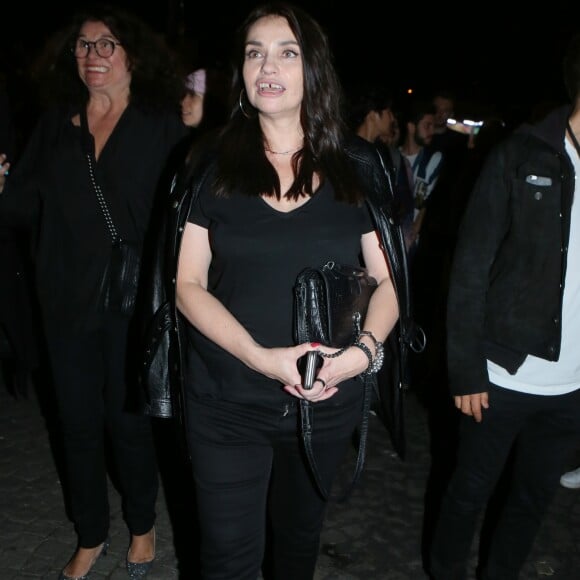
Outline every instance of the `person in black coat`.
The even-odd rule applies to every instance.
[[[451,270],[447,314],[447,355],[450,392],[460,418],[456,467],[445,492],[430,551],[430,569],[435,580],[462,580],[467,578],[472,544],[481,515],[508,464],[509,488],[492,525],[489,546],[479,565],[482,580],[516,580],[533,546],[534,540],[559,484],[559,479],[580,439],[580,366],[578,362],[578,343],[580,339],[580,278],[577,266],[580,256],[580,214],[578,178],[580,163],[580,35],[572,38],[564,58],[564,79],[571,102],[556,109],[539,122],[523,125],[491,149],[472,191],[461,222]]]

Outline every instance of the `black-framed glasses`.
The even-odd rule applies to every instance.
[[[106,38],[102,38],[96,41],[89,41],[78,38],[71,50],[76,58],[84,58],[88,57],[91,47],[93,47],[97,55],[102,58],[107,58],[112,56],[117,45],[121,45],[121,43]]]

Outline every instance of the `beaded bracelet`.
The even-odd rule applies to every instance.
[[[384,361],[384,346],[382,342],[378,341],[375,337],[372,332],[368,331],[361,331],[359,336],[368,336],[373,340],[375,348],[375,356],[370,366],[369,372],[373,374],[378,372],[382,368]]]
[[[344,347],[333,353],[325,353],[321,351],[316,351],[320,354],[319,355],[325,358],[335,358],[343,354],[349,347],[349,346],[345,347]]]
[[[368,367],[362,374],[372,374],[373,357],[370,348],[363,343],[357,340],[352,346],[356,347],[363,351],[367,357],[369,361]]]
[[[350,346],[355,346],[363,351],[369,360],[369,365],[363,374],[375,374],[382,368],[384,361],[384,347],[382,342],[378,341],[370,331],[361,331],[355,342]],[[373,357],[372,353],[368,346],[367,346],[359,340],[361,336],[368,336],[373,340],[375,348],[375,356]],[[343,354],[349,347],[348,346],[342,348],[335,352],[330,354],[319,351],[320,355],[325,358],[335,358]]]

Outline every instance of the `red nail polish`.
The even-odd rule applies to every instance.
[[[320,346],[320,343],[314,342],[312,342],[311,345],[313,348],[316,348]]]

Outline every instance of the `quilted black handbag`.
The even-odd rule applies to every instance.
[[[357,339],[361,329],[361,324],[365,317],[371,296],[377,286],[377,281],[367,273],[365,268],[329,262],[318,268],[311,267],[304,270],[298,276],[295,288],[295,337],[298,342],[316,342],[337,348],[342,348],[352,345]]]
[[[315,342],[341,349],[328,357],[338,356],[347,348],[357,342],[372,294],[377,287],[377,281],[361,267],[329,262],[323,266],[307,268],[298,275],[294,290],[294,329],[296,343]],[[355,470],[350,487],[338,501],[343,501],[349,496],[363,469],[374,375],[367,373],[362,375],[364,383],[363,409],[359,435],[358,456]],[[316,465],[311,442],[313,423],[313,405],[305,399],[300,399],[302,440],[312,473],[322,497],[327,499],[329,494],[321,480]],[[307,356],[318,356],[313,352]]]

